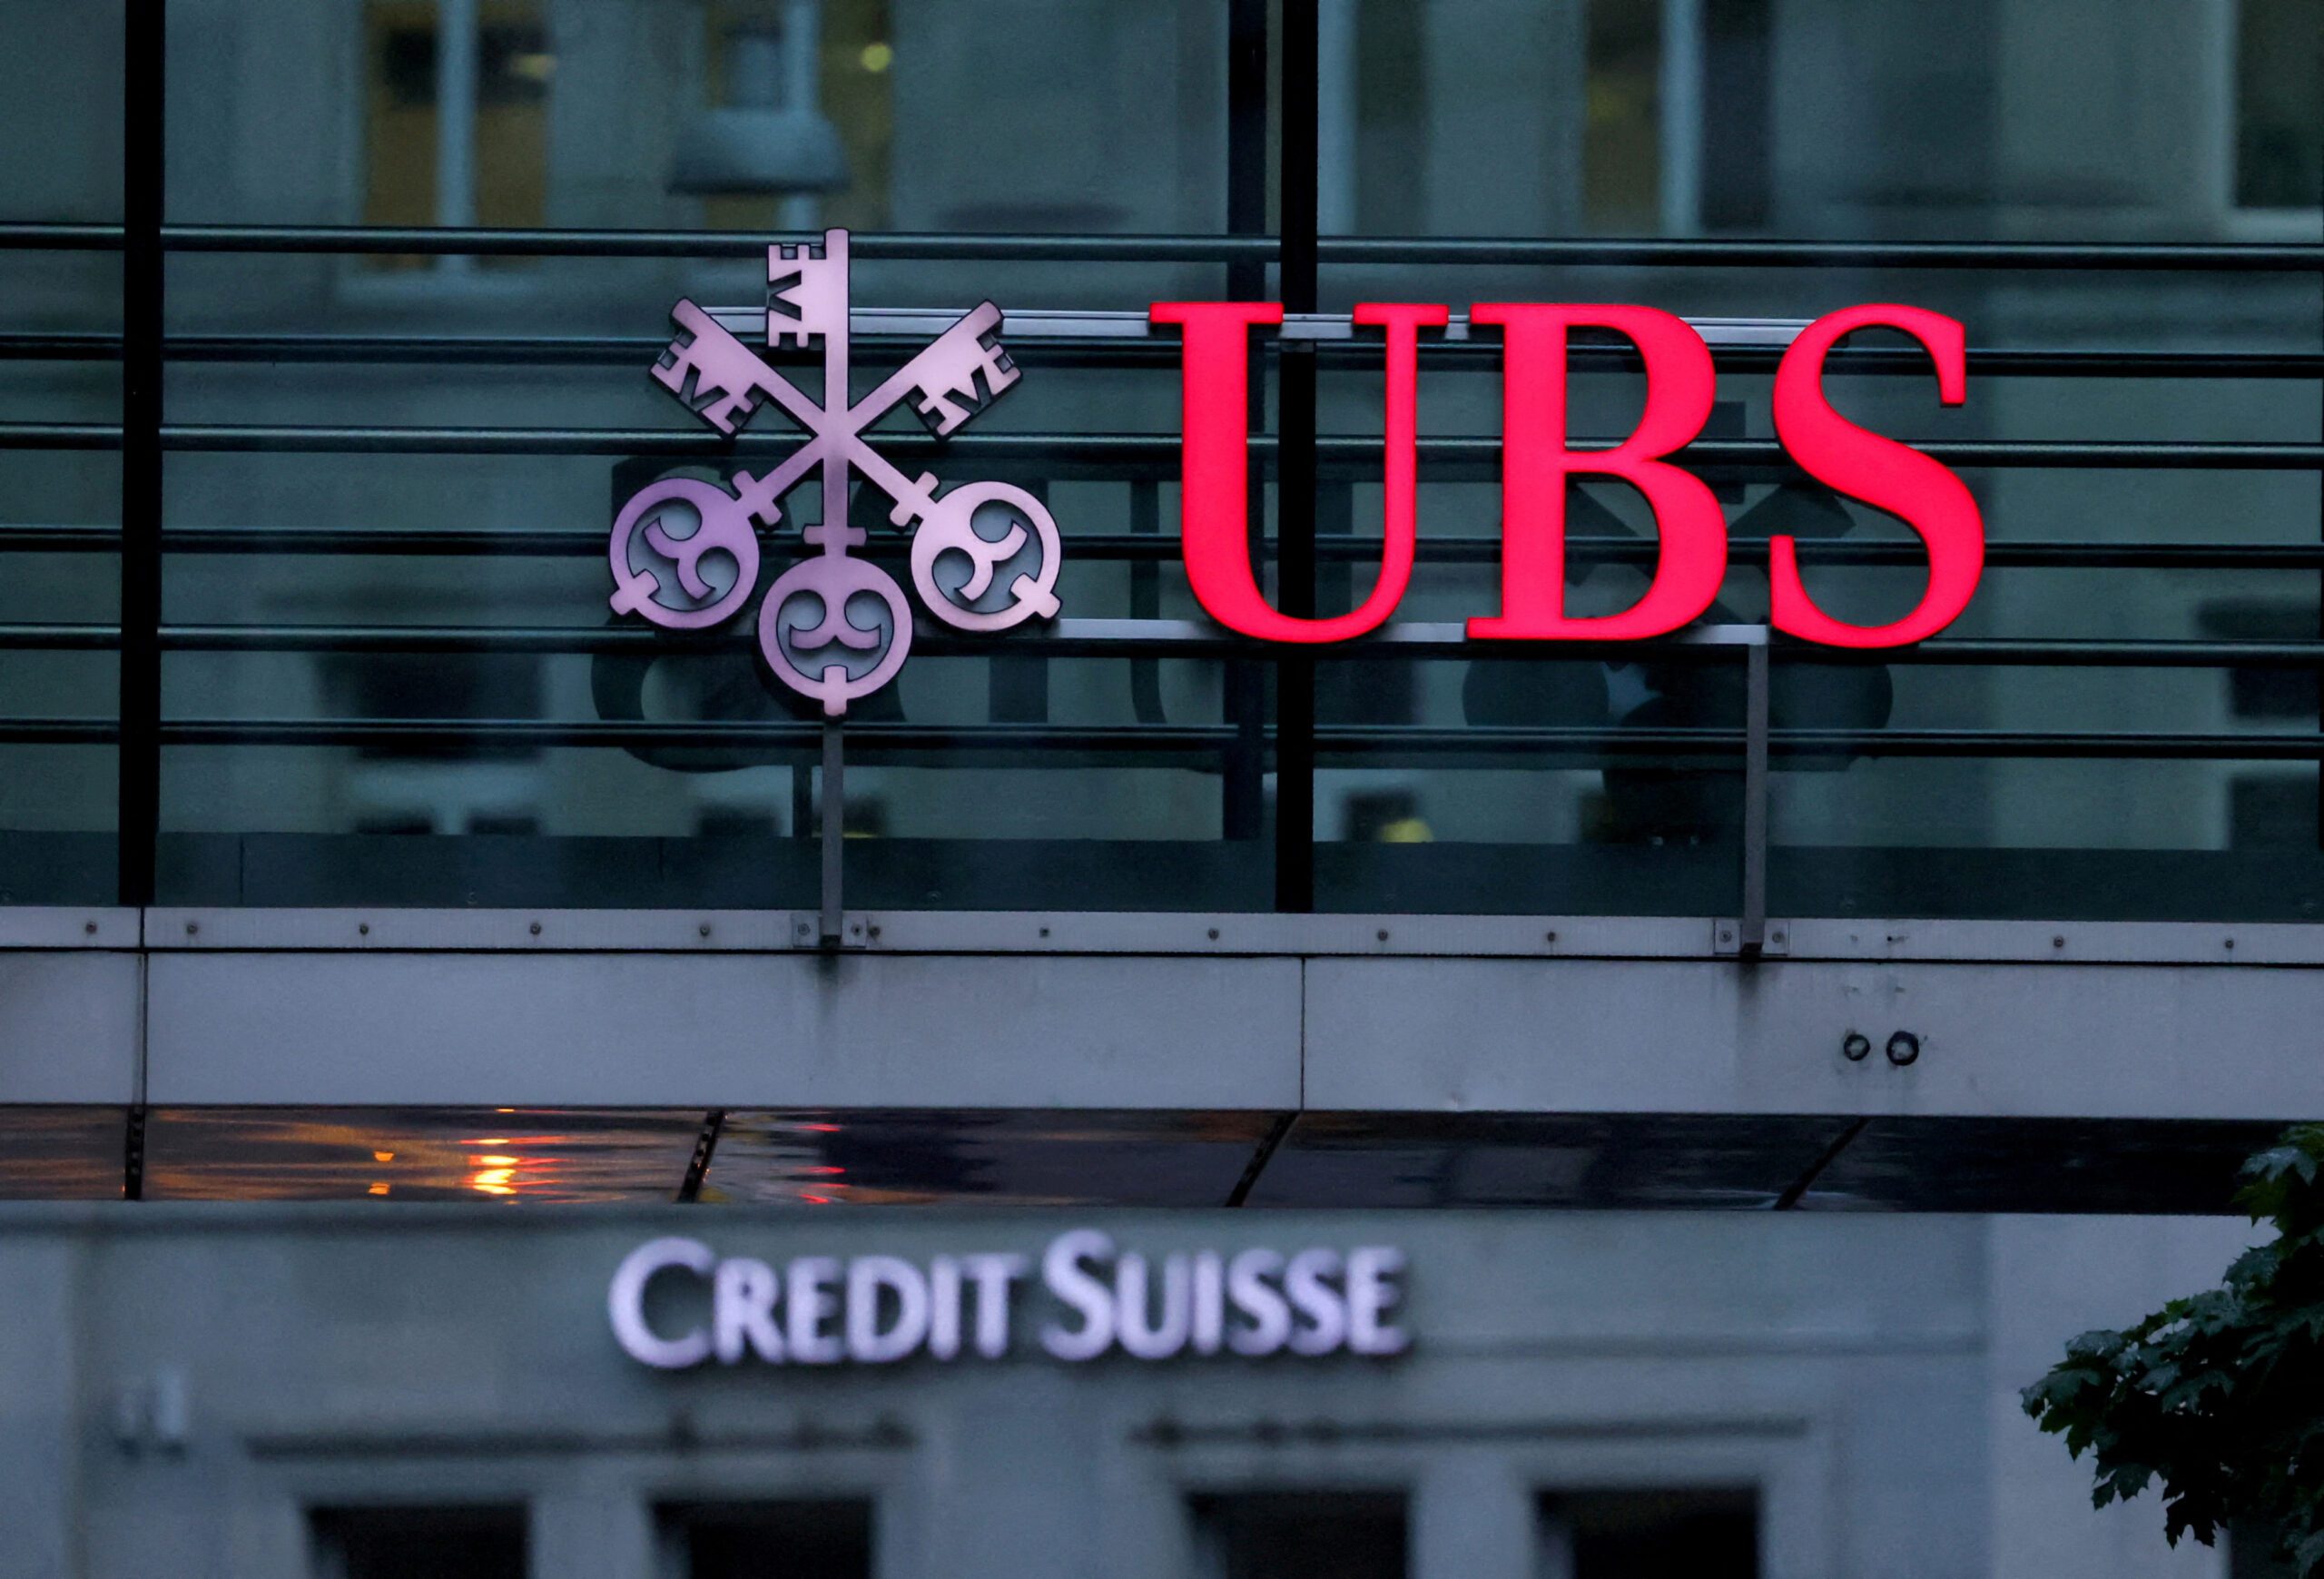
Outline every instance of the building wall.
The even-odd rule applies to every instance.
[[[725,1254],[1031,1252],[1069,1223],[1054,1213],[724,1215],[711,1208],[498,1213],[485,1209],[9,1208],[0,1225],[0,1574],[283,1576],[305,1573],[304,1506],[500,1500],[530,1505],[535,1573],[624,1579],[653,1573],[651,1508],[657,1503],[841,1494],[874,1496],[881,1579],[1194,1575],[1187,1495],[1258,1487],[1404,1489],[1410,1495],[1414,1579],[1541,1579],[1533,1498],[1547,1490],[1691,1485],[1757,1487],[1768,1579],[2176,1579],[2221,1573],[2213,1553],[2166,1554],[2152,1498],[2098,1515],[2086,1507],[2088,1475],[2010,1401],[2085,1325],[2122,1322],[2214,1276],[2247,1235],[2216,1220],[1696,1214],[1098,1214],[1118,1243],[1146,1250],[1392,1242],[1409,1253],[1403,1358],[1057,1363],[1027,1342],[1047,1307],[1020,1289],[1010,1358],[827,1372],[757,1365],[665,1374],[628,1361],[607,1329],[604,1290],[620,1257],[650,1236],[688,1232]],[[182,1388],[183,1441],[137,1411],[156,1389]]]

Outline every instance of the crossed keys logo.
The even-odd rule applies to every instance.
[[[822,246],[769,247],[765,340],[770,348],[822,346],[822,400],[818,403],[689,300],[671,310],[680,332],[652,370],[652,377],[710,427],[730,437],[770,399],[808,434],[807,443],[761,477],[737,470],[724,486],[682,476],[661,479],[633,494],[615,517],[610,541],[614,610],[671,629],[704,629],[730,619],[758,588],[762,528],[780,530],[783,498],[820,468],[821,520],[801,533],[812,553],[774,579],[756,614],[758,646],[773,676],[835,716],[894,678],[911,650],[913,611],[893,577],[850,550],[863,548],[867,535],[847,520],[850,475],[859,471],[891,500],[891,523],[913,528],[910,560],[913,587],[934,617],[965,631],[995,632],[1058,613],[1059,532],[1044,504],[1022,489],[993,479],[960,484],[939,495],[933,472],[910,478],[879,453],[864,431],[906,398],[932,435],[947,439],[1016,383],[1021,374],[1000,345],[1000,311],[989,300],[969,311],[861,400],[851,400],[849,239],[846,230],[826,231]],[[997,537],[980,530],[979,517],[1000,522]]]

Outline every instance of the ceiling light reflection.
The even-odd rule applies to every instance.
[[[531,1115],[556,1128],[533,1134],[487,1125],[489,1110],[340,1109],[334,1110],[173,1109],[156,1110],[149,1120],[147,1191],[150,1199],[363,1199],[390,1194],[397,1199],[651,1200],[670,1199],[683,1177],[700,1127],[700,1113],[644,1110],[546,1110]],[[374,1189],[391,1164],[392,1189]],[[118,1130],[110,1139],[117,1160]]]

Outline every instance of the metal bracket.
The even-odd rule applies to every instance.
[[[1747,958],[1761,952],[1767,935],[1767,872],[1768,829],[1768,769],[1770,715],[1769,649],[1764,638],[1747,648],[1746,748],[1742,817],[1743,863],[1741,879],[1742,913],[1738,939],[1738,952]]]
[[[1746,960],[1788,952],[1788,929],[1780,923],[1770,926],[1767,913],[1768,834],[1770,712],[1770,654],[1768,631],[1762,627],[1747,647],[1746,739],[1742,816],[1741,916],[1713,923],[1713,953]]]
[[[1789,925],[1782,921],[1764,922],[1762,937],[1757,949],[1743,948],[1743,924],[1738,919],[1722,919],[1713,923],[1711,930],[1711,952],[1716,956],[1736,958],[1778,957],[1789,954]]]
[[[793,912],[791,925],[792,947],[796,950],[837,951],[870,949],[878,935],[878,923],[862,913],[842,913],[836,933],[825,935],[821,912]]]
[[[821,838],[821,904],[816,942],[823,948],[839,947],[842,940],[844,819],[844,775],[842,725],[838,718],[825,718],[822,728],[822,752]]]

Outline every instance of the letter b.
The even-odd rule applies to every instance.
[[[1469,620],[1471,637],[1628,641],[1667,634],[1699,617],[1712,604],[1725,574],[1728,549],[1724,519],[1715,496],[1701,480],[1662,459],[1697,437],[1712,407],[1717,379],[1709,349],[1692,327],[1670,314],[1645,307],[1479,302],[1472,311],[1472,323],[1502,325],[1504,338],[1502,609],[1499,616]],[[1662,548],[1653,581],[1636,606],[1610,617],[1571,617],[1564,611],[1566,498],[1569,479],[1579,473],[1621,479],[1644,495],[1658,521]],[[1645,410],[1634,432],[1609,450],[1577,451],[1568,448],[1567,335],[1575,325],[1613,329],[1637,343],[1648,375]]]

